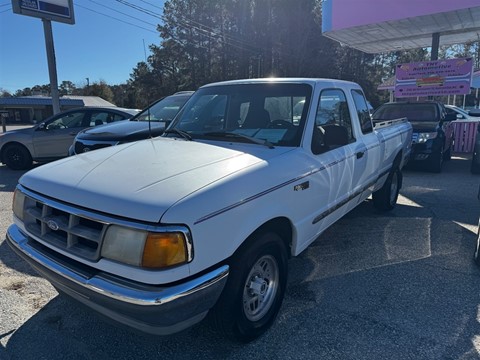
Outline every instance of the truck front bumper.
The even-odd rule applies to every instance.
[[[229,268],[225,265],[199,276],[180,283],[172,284],[168,286],[155,286],[134,282],[105,273],[97,271],[81,264],[72,265],[71,260],[34,241],[29,240],[20,230],[17,225],[13,224],[8,228],[6,239],[11,248],[54,286],[60,291],[79,301],[99,313],[117,322],[140,331],[157,335],[168,335],[185,329],[202,320],[206,315],[209,309],[213,307],[221,293],[227,280]]]

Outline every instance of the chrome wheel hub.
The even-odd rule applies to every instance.
[[[243,307],[246,318],[251,321],[257,321],[263,317],[270,309],[274,303],[279,284],[279,268],[276,259],[270,255],[265,255],[258,260],[251,269],[246,281],[243,293]]]

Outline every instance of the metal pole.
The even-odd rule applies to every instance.
[[[438,60],[439,45],[440,37],[440,33],[433,33],[432,35],[432,39],[431,56],[430,60]]]
[[[433,61],[438,60],[439,42],[440,38],[440,34],[438,33],[433,33],[432,36],[432,44],[431,49],[430,60]],[[429,101],[434,99],[434,96],[428,96]]]
[[[56,114],[60,112],[60,107],[57,76],[56,67],[55,55],[52,30],[51,21],[46,19],[42,19],[43,24],[46,47],[47,58],[49,74],[50,82],[51,94],[52,100],[53,114]]]

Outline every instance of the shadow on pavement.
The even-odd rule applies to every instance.
[[[300,256],[290,261],[290,276],[284,305],[276,323],[266,335],[253,343],[241,345],[225,341],[205,322],[179,334],[166,337],[156,337],[135,333],[109,324],[77,304],[60,296],[53,299],[12,334],[5,348],[0,348],[0,355],[17,359],[63,359],[67,358],[110,359],[188,358],[219,359],[261,358],[346,359],[422,359],[461,358],[466,355],[477,356],[474,343],[480,333],[477,315],[480,298],[480,270],[473,265],[472,254],[475,235],[450,221],[440,220],[425,229],[428,219],[413,215],[406,230],[404,218],[375,216],[376,225],[365,228],[363,216],[349,215],[330,228]],[[456,235],[440,241],[438,232]],[[357,211],[363,215],[371,205],[367,203]]]

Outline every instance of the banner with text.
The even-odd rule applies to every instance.
[[[429,61],[401,64],[396,65],[395,92],[395,97],[419,97],[443,95],[456,95],[469,94],[472,79],[473,69],[473,63],[472,58],[459,58],[455,59]]]

